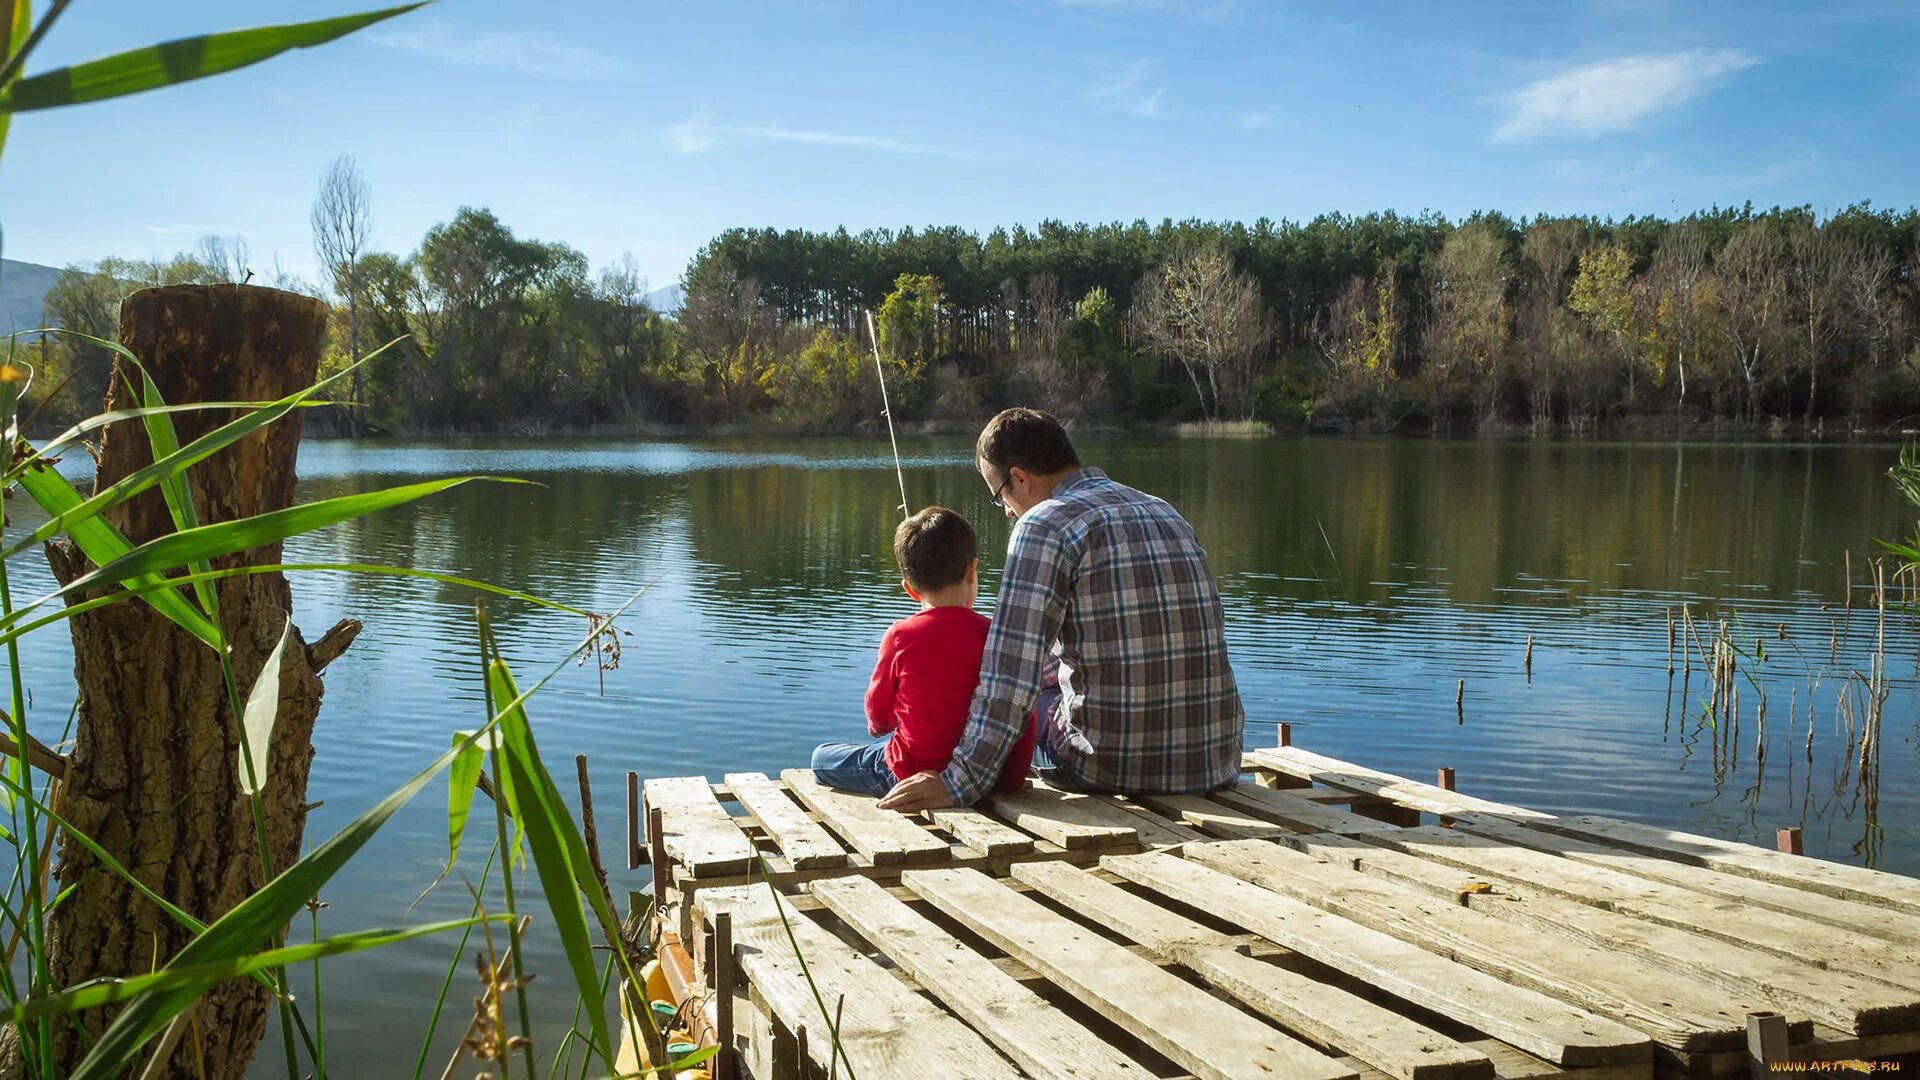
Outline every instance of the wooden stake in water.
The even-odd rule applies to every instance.
[[[884,374],[884,368],[879,349],[872,313],[869,309],[864,313],[874,357],[883,401],[883,415],[886,419],[895,465],[901,500],[898,508],[904,517],[909,516],[908,502],[904,483],[904,477]]]

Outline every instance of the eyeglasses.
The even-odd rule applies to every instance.
[[[992,492],[991,501],[996,508],[1003,510],[1007,509],[1002,493],[1012,478],[1009,473]]]

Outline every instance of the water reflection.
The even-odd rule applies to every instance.
[[[1866,575],[1874,538],[1905,533],[1913,514],[1883,478],[1895,447],[1374,440],[1168,441],[1089,439],[1083,454],[1122,480],[1173,500],[1195,524],[1221,582],[1234,658],[1258,742],[1287,719],[1304,747],[1423,778],[1452,765],[1464,790],[1558,812],[1599,812],[1765,843],[1779,826],[1804,825],[1807,853],[1920,874],[1920,754],[1915,748],[1914,621],[1897,603],[1887,616],[1888,677],[1878,739],[1863,757],[1865,699],[1851,672],[1869,673],[1877,623]],[[288,545],[289,559],[413,565],[476,577],[603,612],[639,593],[620,671],[564,667],[532,709],[543,750],[558,764],[589,753],[616,890],[644,886],[616,851],[624,770],[656,775],[794,766],[815,742],[859,730],[858,702],[882,628],[908,610],[888,550],[897,493],[884,443],[865,441],[574,442],[320,443],[303,446],[301,498],[324,498],[432,474],[491,473],[533,483],[472,486]],[[298,619],[311,628],[351,615],[368,630],[329,673],[311,786],[316,837],[338,828],[483,717],[470,595],[437,582],[313,574],[296,581]],[[329,891],[326,932],[464,915],[468,900],[457,878],[408,911],[445,856],[444,806],[425,795],[396,818]],[[409,1043],[444,971],[449,943],[424,943],[331,964],[328,1017],[346,1073],[386,1075],[394,1042]],[[911,499],[958,508],[981,530],[985,595],[991,595],[1007,528],[971,467],[965,439],[905,442]],[[534,678],[588,630],[583,621],[503,600],[491,605],[508,658]],[[28,641],[36,728],[55,735],[71,703],[65,635],[55,630]],[[1740,718],[1711,710],[1710,650],[1689,638],[1669,656],[1669,619],[1684,612],[1710,643],[1723,619],[1740,650]],[[52,588],[43,559],[18,559],[24,594]],[[533,969],[563,979],[559,956],[540,938]],[[538,1018],[550,1046],[567,1024],[558,1013]]]

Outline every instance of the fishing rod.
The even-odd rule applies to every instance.
[[[898,508],[904,517],[909,516],[909,512],[903,473],[884,374],[884,369],[878,345],[873,316],[870,309],[864,312],[882,394],[883,414],[887,423],[901,499]]]

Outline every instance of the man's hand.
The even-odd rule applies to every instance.
[[[908,813],[926,810],[951,807],[954,803],[940,775],[933,772],[921,772],[898,782],[877,804],[878,808]]]

